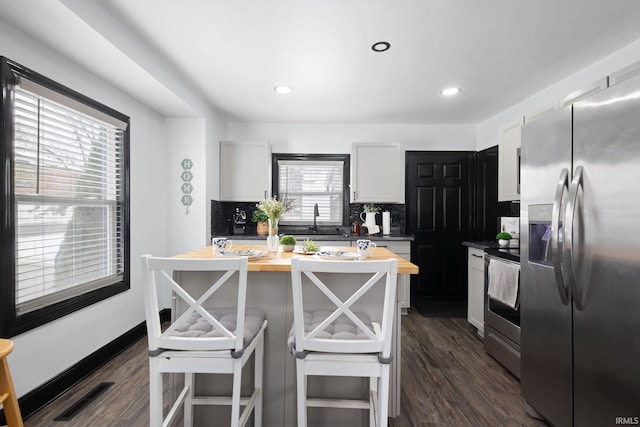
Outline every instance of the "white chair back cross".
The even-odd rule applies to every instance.
[[[150,321],[149,340],[150,351],[163,349],[184,350],[219,350],[228,349],[240,352],[244,346],[242,333],[237,334],[219,321],[212,313],[203,307],[206,302],[212,300],[216,292],[226,284],[237,287],[237,297],[233,304],[236,317],[230,324],[235,326],[235,330],[244,332],[246,290],[247,258],[209,259],[191,259],[147,257],[143,259],[147,266],[143,271],[149,275],[147,279],[149,286],[144,288],[148,295],[146,302],[147,316]],[[173,271],[186,271],[221,272],[221,276],[197,299],[173,278]],[[158,301],[159,297],[158,291],[165,286],[187,305],[188,309],[178,316],[166,330],[161,330]],[[200,324],[197,331],[189,329],[196,318]],[[238,276],[231,280],[234,275]]]
[[[397,260],[357,262],[317,260],[300,258],[292,258],[292,274],[295,341],[296,352],[314,351],[344,353],[378,353],[386,359],[390,356],[392,326],[396,296]],[[350,274],[348,288],[354,290],[341,299],[336,294],[336,289],[332,290],[317,276],[322,273]],[[367,313],[355,312],[351,309],[369,293],[375,290],[380,291],[381,287],[383,298],[377,298],[381,306],[371,309],[372,313],[381,313],[381,319],[371,319]],[[318,305],[317,292],[305,298],[304,283],[316,287],[330,302],[332,307]],[[357,279],[356,273],[364,282],[359,287],[350,282]],[[322,308],[314,312],[313,307]],[[346,326],[351,332],[345,330]]]

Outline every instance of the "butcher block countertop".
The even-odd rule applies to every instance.
[[[312,257],[315,255],[303,255],[292,252],[285,252],[269,253],[266,246],[252,245],[234,245],[230,250],[258,250],[262,251],[266,254],[258,259],[249,261],[248,266],[248,271],[253,272],[291,272],[291,257]],[[382,260],[390,258],[394,258],[398,260],[398,274],[418,274],[419,270],[418,266],[403,258],[398,256],[386,248],[379,247],[364,261],[352,261],[346,260],[340,262],[365,262],[369,260]],[[177,255],[178,258],[209,258],[213,257],[213,250],[211,245],[203,248]],[[356,247],[332,247],[332,249],[338,249],[347,252],[357,252]]]

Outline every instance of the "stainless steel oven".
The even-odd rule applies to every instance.
[[[485,351],[493,357],[510,371],[517,377],[520,378],[520,337],[521,333],[520,322],[520,311],[518,304],[515,309],[491,298],[488,294],[489,274],[488,276],[489,264],[492,261],[519,264],[518,262],[485,253],[485,320],[484,343]]]

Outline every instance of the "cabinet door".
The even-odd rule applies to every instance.
[[[501,130],[498,159],[498,201],[511,201],[520,200],[519,188],[520,160],[519,151],[521,144],[521,132],[522,122],[521,121],[505,127]]]
[[[467,319],[470,324],[477,328],[479,335],[483,336],[484,330],[484,251],[473,248],[469,248],[468,253],[468,306]]]
[[[399,173],[399,144],[363,143],[353,143],[351,155],[351,202],[356,203],[398,203],[402,201]]]
[[[222,141],[220,149],[220,201],[229,201],[256,202],[269,197],[271,185],[271,172],[270,145],[266,142],[248,142]]]

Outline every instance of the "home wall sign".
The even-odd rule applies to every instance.
[[[191,195],[193,188],[191,181],[193,177],[191,170],[193,163],[187,156],[181,163],[183,171],[182,170],[181,177],[183,182],[181,188],[183,195],[181,199],[182,204],[186,207],[186,215],[190,214],[189,213],[189,206],[193,203],[193,198]]]

